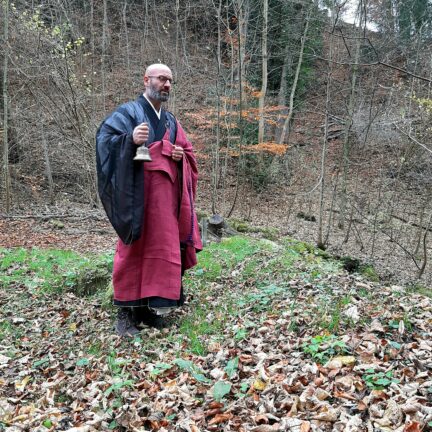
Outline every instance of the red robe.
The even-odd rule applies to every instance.
[[[141,237],[129,246],[118,240],[114,261],[113,277],[114,299],[120,301],[133,301],[154,296],[175,300],[180,298],[182,267],[185,270],[196,265],[196,251],[202,248],[196,213],[194,209],[198,174],[196,161],[191,144],[181,126],[177,124],[176,145],[184,148],[183,159],[178,163],[171,158],[172,145],[169,141],[169,130],[167,130],[162,141],[153,143],[149,148],[153,162],[144,162],[144,222]],[[181,255],[180,244],[186,245],[186,250]]]

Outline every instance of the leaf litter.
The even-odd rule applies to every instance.
[[[223,271],[213,280],[205,280],[207,270],[192,272],[189,279],[189,303],[170,320],[171,328],[160,330],[144,328],[139,337],[124,340],[112,333],[113,311],[104,309],[96,298],[81,298],[72,293],[46,294],[19,284],[8,285],[0,291],[2,314],[0,325],[0,431],[54,431],[87,432],[102,430],[131,431],[299,431],[418,431],[430,429],[432,424],[432,300],[398,286],[387,286],[341,271],[315,273],[302,261],[297,262],[295,272],[274,270],[272,260],[280,253],[278,248],[254,251],[228,271]],[[198,316],[203,326],[200,332],[184,329],[188,320],[197,320],[196,310],[204,307],[205,314]],[[246,271],[252,262],[254,271]]]

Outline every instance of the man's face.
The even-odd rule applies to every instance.
[[[146,95],[151,99],[159,101],[164,102],[168,100],[172,84],[172,74],[169,68],[155,68],[150,71],[144,78],[144,83],[146,90]]]

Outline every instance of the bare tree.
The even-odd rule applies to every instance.
[[[3,156],[2,160],[3,170],[3,178],[2,184],[4,192],[4,201],[5,209],[7,213],[10,211],[11,201],[11,188],[10,181],[9,158],[9,143],[8,145],[9,127],[8,121],[9,115],[9,106],[8,83],[8,72],[9,50],[9,1],[7,0],[3,3],[4,17],[3,21],[4,25],[4,35],[3,39],[4,49],[3,72],[2,82],[3,94]]]
[[[103,107],[106,111],[106,62],[108,46],[108,11],[107,0],[103,0],[103,16],[102,37],[102,41],[101,64],[101,69],[102,91],[102,95]]]
[[[350,166],[351,139],[350,134],[353,123],[354,109],[356,98],[356,91],[358,72],[358,66],[360,53],[361,35],[355,40],[355,53],[354,55],[351,76],[350,90],[347,116],[345,120],[345,128],[343,138],[342,167],[342,177],[341,188],[340,207],[339,220],[338,224],[339,228],[343,229],[346,216],[347,198],[348,173]],[[358,7],[359,25],[363,24],[363,12],[362,1],[360,1]],[[364,25],[366,25],[366,21],[364,21]]]
[[[267,61],[268,57],[267,48],[268,18],[268,0],[263,0],[263,18],[262,41],[262,83],[261,90],[259,98],[259,122],[258,139],[258,143],[264,142],[265,124],[265,117],[264,112],[265,100],[267,89]]]
[[[279,138],[279,144],[284,143],[289,129],[289,125],[293,115],[294,111],[294,100],[297,88],[298,81],[303,60],[304,49],[309,27],[310,11],[309,11],[306,19],[304,31],[301,41],[301,46],[294,79],[291,90],[289,102],[289,109],[288,114],[284,122],[281,134]]]
[[[323,135],[323,140],[321,156],[320,188],[319,203],[318,220],[317,243],[318,248],[326,249],[326,245],[323,236],[324,215],[325,197],[326,161],[327,153],[328,135],[330,111],[331,88],[333,68],[333,62],[332,64],[334,46],[333,35],[334,29],[336,25],[337,19],[335,12],[334,1],[331,10],[331,18],[333,30],[329,35],[329,60],[327,72],[326,94],[325,105],[325,119]]]

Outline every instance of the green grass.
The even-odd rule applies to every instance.
[[[263,321],[268,314],[278,315],[284,311],[277,307],[280,301],[290,299],[290,304],[296,304],[296,288],[289,283],[295,278],[305,284],[310,284],[319,289],[320,304],[326,305],[313,315],[321,319],[323,328],[335,333],[339,329],[341,318],[341,309],[351,301],[351,297],[333,300],[331,283],[327,279],[329,274],[340,273],[341,263],[332,259],[324,252],[307,243],[284,237],[277,243],[267,239],[256,239],[240,235],[224,239],[219,243],[212,243],[198,254],[198,264],[186,274],[184,281],[190,301],[187,315],[180,318],[179,327],[182,341],[175,340],[184,350],[203,356],[208,352],[208,344],[219,340],[221,333],[227,337],[226,324],[247,319],[247,313],[254,313]],[[112,254],[88,256],[69,251],[33,249],[0,249],[0,283],[10,286],[23,283],[33,295],[71,291],[83,295],[94,293],[105,308],[112,304],[112,287],[110,283],[112,267]],[[228,332],[235,341],[242,341],[250,331],[244,324]],[[0,323],[0,335],[17,331],[6,320]],[[86,351],[90,355],[98,355],[102,348],[97,344],[90,345]],[[296,329],[296,321],[291,319],[290,327]],[[178,338],[169,332],[167,339]]]
[[[24,336],[23,330],[19,327],[14,325],[9,321],[5,319],[3,320],[4,319],[0,320],[0,340],[6,339],[8,337],[13,337],[13,339],[19,339]]]
[[[372,265],[361,265],[360,268],[360,274],[361,274],[367,279],[372,282],[379,282],[380,278],[378,274]]]
[[[432,288],[424,286],[424,285],[420,283],[415,283],[417,284],[412,284],[412,285],[408,287],[408,293],[414,293],[419,294],[432,298]]]
[[[112,254],[106,254],[98,256],[85,256],[72,251],[51,249],[47,250],[34,248],[30,249],[17,248],[11,249],[0,248],[0,285],[6,286],[17,285],[23,285],[29,288],[31,292],[41,291],[50,293],[54,292],[73,291],[80,295],[88,294],[106,286],[112,270]]]
[[[213,243],[198,255],[198,265],[185,277],[185,284],[193,298],[189,313],[180,323],[180,332],[184,337],[183,343],[187,350],[200,355],[205,355],[208,348],[204,340],[213,340],[209,336],[216,338],[221,334],[223,323],[229,322],[250,312],[264,316],[282,312],[275,307],[279,300],[294,297],[296,293],[289,283],[294,277],[300,277],[307,283],[319,283],[329,273],[339,273],[342,264],[328,258],[326,254],[311,245],[288,238],[284,238],[280,245],[265,239],[256,239],[240,236],[235,236],[218,243]],[[247,337],[248,330],[243,327],[233,329],[232,336],[236,342]],[[329,327],[338,327],[338,320]],[[289,325],[293,328],[297,325],[293,322]]]
[[[179,330],[182,335],[186,336],[189,348],[192,353],[199,355],[205,355],[207,352],[207,346],[204,340],[203,336],[216,336],[221,334],[223,323],[221,313],[214,317],[209,317],[209,313],[212,308],[211,305],[205,305],[201,306],[192,307],[191,314],[182,319]]]
[[[237,264],[241,262],[247,257],[253,254],[259,250],[257,243],[240,236],[236,236],[225,239],[219,243],[213,243],[198,254],[198,265],[190,273],[198,278],[202,278],[208,281],[215,281],[224,273],[228,271],[232,271]]]

